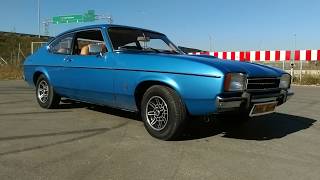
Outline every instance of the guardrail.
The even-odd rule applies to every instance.
[[[266,50],[264,51],[226,51],[216,52],[218,51],[210,52],[196,52],[190,53],[188,54],[201,55],[206,55],[215,56],[221,59],[224,59],[240,61],[289,61],[293,60],[298,61],[320,61],[320,50],[293,50],[295,51],[287,50],[273,50],[273,51]]]
[[[246,61],[250,62],[261,63],[271,65],[280,68],[288,72],[294,77],[299,76],[299,81],[302,82],[302,76],[306,74],[309,75],[318,75],[319,77],[320,68],[318,65],[320,62],[320,50],[269,50],[263,50],[259,51],[230,51],[198,52],[188,53],[194,55],[203,55],[214,56],[224,60],[241,61]],[[299,68],[297,69],[296,63],[299,63]]]

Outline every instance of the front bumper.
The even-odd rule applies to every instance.
[[[257,93],[258,92],[244,92],[239,94],[239,93],[235,95],[230,95],[224,94],[217,96],[216,100],[217,110],[218,113],[234,111],[244,111],[249,112],[255,104],[265,103],[270,102],[277,102],[277,106],[278,106],[284,103],[290,99],[294,94],[292,90],[290,89],[286,89],[288,90],[282,90],[271,92],[265,92],[261,91]]]

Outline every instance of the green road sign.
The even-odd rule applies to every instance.
[[[86,22],[95,21],[96,15],[95,16],[95,11],[93,10],[89,10],[88,12],[84,14],[83,18],[84,22]]]
[[[88,22],[95,21],[96,15],[94,10],[89,10],[88,12],[83,15],[73,15],[61,16],[57,16],[52,18],[52,23],[55,24],[71,23]]]

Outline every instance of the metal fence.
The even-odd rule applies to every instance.
[[[31,42],[31,45],[30,42],[17,42],[13,44],[10,44],[10,48],[2,49],[3,53],[1,54],[0,55],[0,66],[6,66],[4,65],[13,66],[21,66],[28,55],[32,54],[39,48],[46,44],[46,42]]]
[[[297,81],[301,82],[305,76],[318,76],[320,79],[320,62],[318,61],[295,61],[291,60],[293,61],[272,62],[254,62],[270,66],[275,67],[282,69],[287,72],[290,73],[295,81]]]
[[[46,44],[48,42],[31,42],[31,54],[33,54],[36,50],[37,52],[37,48],[38,49]]]

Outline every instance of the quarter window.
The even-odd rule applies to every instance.
[[[72,46],[73,34],[69,34],[64,36],[60,38],[59,38],[52,43],[50,47],[50,51],[53,53],[60,54],[71,54],[72,52]]]

